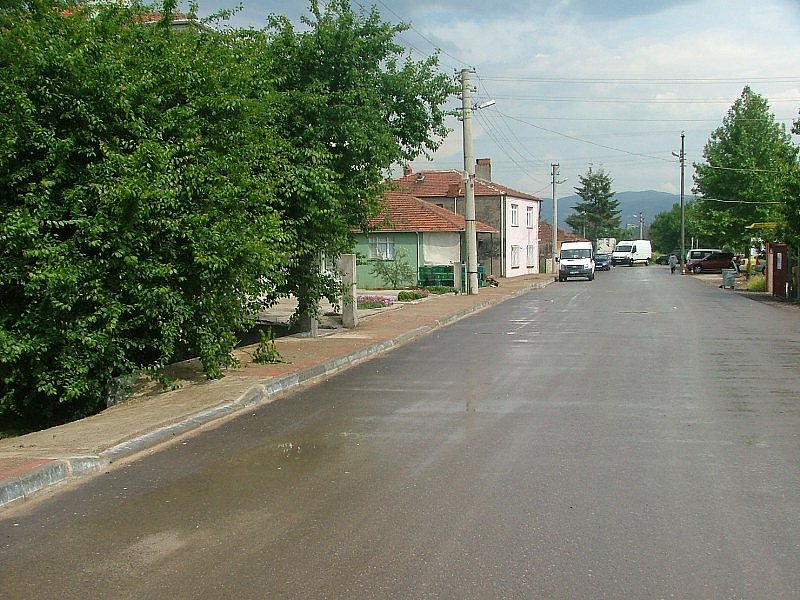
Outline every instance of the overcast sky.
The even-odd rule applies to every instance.
[[[786,125],[788,132],[800,109],[800,0],[516,0],[496,2],[469,0],[379,0],[372,2],[386,21],[407,23],[412,27],[398,39],[418,59],[440,49],[441,69],[448,74],[474,67],[475,104],[494,99],[497,104],[474,113],[474,155],[492,159],[494,181],[525,192],[551,198],[551,163],[560,163],[559,197],[572,194],[579,175],[602,167],[613,179],[614,192],[652,190],[679,193],[681,172],[672,152],[679,152],[681,131],[685,131],[687,195],[691,187],[691,161],[701,161],[704,146],[746,84],[767,99],[776,120]],[[237,27],[263,27],[268,13],[281,13],[295,19],[309,7],[306,1],[241,0],[244,9],[229,23]],[[453,130],[432,162],[422,159],[412,163],[413,170],[463,168],[462,123],[453,117],[449,125]],[[234,7],[238,1],[200,0],[201,16],[221,7]],[[453,97],[452,108],[460,107],[460,99]]]

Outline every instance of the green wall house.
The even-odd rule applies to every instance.
[[[370,223],[369,233],[357,233],[355,251],[358,256],[358,265],[356,270],[357,286],[361,289],[388,289],[392,287],[416,287],[421,267],[436,265],[449,265],[466,262],[465,221],[463,216],[403,192],[387,191],[384,195],[385,210]],[[399,282],[392,283],[376,273],[375,261],[394,262],[388,270],[406,274]],[[497,234],[496,230],[480,222],[476,222],[476,231],[488,235]],[[405,263],[408,268],[397,268],[397,263]]]

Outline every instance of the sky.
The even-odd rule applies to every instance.
[[[368,0],[363,6],[376,8],[386,22],[409,24],[410,28],[397,39],[417,61],[439,51],[440,70],[455,77],[463,69],[470,69],[474,105],[494,100],[495,104],[474,112],[473,141],[475,158],[491,158],[493,180],[514,189],[546,198],[552,198],[552,163],[559,163],[557,196],[572,195],[581,175],[602,169],[612,178],[615,192],[653,190],[678,194],[680,190],[680,167],[677,157],[684,132],[686,164],[684,191],[691,194],[692,162],[702,162],[704,147],[746,85],[766,99],[777,122],[785,124],[788,133],[800,110],[800,0],[515,0],[492,2],[472,0]],[[296,21],[310,6],[306,0],[199,0],[200,16],[242,2],[242,8],[227,24],[234,27],[264,27],[268,13],[283,14]],[[410,164],[414,170],[464,169],[462,123],[454,116],[447,122],[452,131],[430,161],[423,157]],[[462,103],[456,95],[448,108],[457,109]],[[800,136],[791,135],[794,143],[800,145]],[[356,10],[362,3],[351,0]]]

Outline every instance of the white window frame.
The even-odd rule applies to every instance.
[[[370,235],[369,237],[370,259],[387,260],[393,260],[395,255],[395,246],[394,237],[391,235],[380,234]]]
[[[510,205],[511,214],[510,218],[511,226],[515,227],[519,226],[519,205],[514,203]]]
[[[528,229],[532,229],[534,226],[533,222],[534,210],[534,206],[526,206],[526,225]]]
[[[527,267],[534,267],[536,258],[536,246],[530,243],[527,247]]]
[[[517,245],[511,245],[511,268],[520,268],[520,253],[521,247]]]

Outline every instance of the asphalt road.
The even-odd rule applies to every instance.
[[[599,272],[594,282],[568,281],[518,297],[269,406],[172,445],[66,491],[0,515],[0,598],[471,598],[795,598],[800,596],[800,312],[753,301],[688,277],[670,276],[668,266]]]

